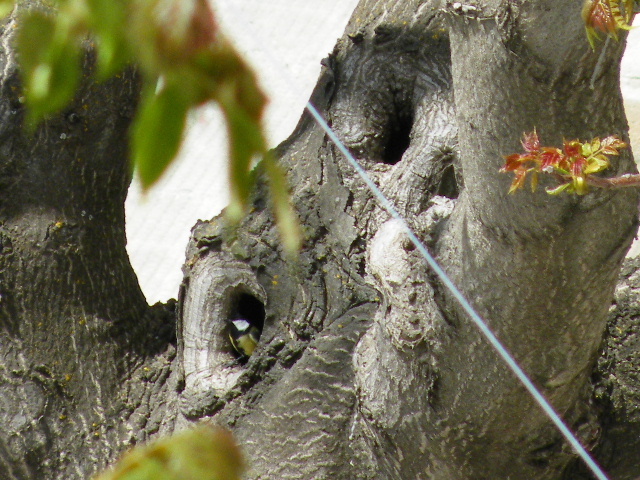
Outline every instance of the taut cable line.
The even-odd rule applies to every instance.
[[[530,394],[536,402],[565,438],[598,480],[609,480],[605,473],[578,440],[551,405],[518,364],[514,358],[503,345],[438,263],[393,205],[384,195],[327,123],[315,106],[309,101],[304,107],[344,156],[390,216],[399,221],[403,230],[442,283],[446,287],[479,330]],[[279,66],[280,77],[297,93],[301,90],[296,84],[288,67],[285,63],[274,57],[266,46],[268,42],[263,38],[258,38],[253,29],[251,38],[255,43],[254,48],[262,53],[274,64]],[[232,9],[236,7],[229,2],[227,8]]]

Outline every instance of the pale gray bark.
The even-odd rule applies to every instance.
[[[428,2],[363,2],[329,61],[314,97],[342,139],[421,236],[430,244],[451,275],[588,447],[597,445],[601,428],[590,379],[598,355],[617,272],[636,229],[637,195],[632,191],[553,199],[541,191],[507,197],[508,178],[497,173],[504,154],[518,151],[521,134],[536,127],[547,144],[560,144],[563,137],[584,139],[627,131],[616,77],[623,44],[609,42],[599,71],[595,68],[600,51],[593,55],[586,42],[579,14],[581,1],[565,2],[479,2],[469,9]],[[429,272],[395,222],[387,220],[345,162],[323,140],[320,130],[304,120],[295,135],[281,148],[282,162],[292,170],[295,197],[312,238],[294,273],[300,286],[317,285],[306,272],[323,265],[363,263],[357,274],[379,291],[377,307],[351,358],[355,386],[350,413],[327,414],[321,393],[329,385],[352,380],[330,376],[320,384],[303,361],[320,351],[329,325],[326,319],[300,361],[286,375],[298,384],[313,384],[313,389],[297,391],[295,396],[283,396],[277,385],[269,390],[278,403],[260,403],[237,422],[235,430],[255,454],[254,476],[269,478],[296,478],[302,454],[338,470],[311,467],[317,479],[337,472],[345,478],[370,475],[379,478],[559,478],[574,457],[550,423]],[[322,299],[323,312],[343,311],[350,304],[371,300],[364,292],[347,300],[324,288],[329,294],[286,293],[305,306],[286,311],[268,304],[278,313],[264,325],[266,333],[275,328],[277,341],[293,335],[295,318]],[[247,257],[268,279],[281,274],[283,267],[259,260],[259,245]],[[332,419],[351,433],[345,445],[340,437],[324,437]],[[328,256],[312,235],[319,219],[333,255]],[[624,154],[615,165],[618,173],[635,169],[630,154]],[[276,444],[270,437],[293,418],[301,418]],[[282,291],[267,286],[267,303],[280,303]],[[319,410],[328,416],[320,432],[310,419]],[[452,77],[449,73],[449,57],[443,27],[450,28]],[[336,275],[353,279],[349,268]],[[355,459],[350,467],[341,457]],[[267,435],[264,443],[255,432]]]

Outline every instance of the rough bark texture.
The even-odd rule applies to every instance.
[[[288,172],[306,243],[296,260],[283,258],[263,184],[256,191],[252,211],[239,228],[230,230],[221,218],[195,225],[189,244],[174,339],[171,307],[147,308],[126,257],[122,205],[128,183],[124,140],[139,86],[134,70],[99,86],[87,81],[68,111],[47,121],[31,139],[22,133],[14,55],[5,47],[0,85],[0,280],[2,335],[0,346],[0,477],[5,478],[83,478],[111,461],[126,446],[206,418],[231,427],[250,460],[247,478],[300,479],[571,479],[590,478],[572,452],[430,272],[396,221],[389,218],[340,154],[307,114],[276,153]],[[593,193],[584,197],[549,197],[542,191],[506,196],[509,178],[498,173],[503,154],[518,151],[521,133],[536,128],[546,144],[560,144],[562,137],[583,139],[627,131],[617,79],[623,43],[607,42],[591,53],[579,17],[582,0],[513,2],[478,0],[473,6],[434,0],[362,0],[325,66],[311,99],[354,154],[588,448],[616,478],[631,479],[640,474],[640,385],[638,264],[628,263],[613,297],[620,265],[638,225],[636,191]],[[237,358],[228,340],[228,321],[241,314],[263,330],[258,350],[246,361]],[[616,160],[614,174],[635,169],[630,153]],[[9,45],[12,23],[4,25],[3,45]]]
[[[124,201],[130,180],[127,162],[127,130],[134,113],[140,82],[132,70],[99,85],[89,79],[93,64],[91,52],[85,58],[86,77],[74,101],[64,112],[45,121],[33,134],[26,134],[22,127],[24,112],[15,56],[11,46],[16,20],[12,16],[2,27],[2,71],[0,93],[0,325],[0,478],[53,479],[86,478],[100,470],[132,440],[143,437],[150,419],[149,394],[165,386],[159,379],[140,372],[145,360],[167,349],[167,339],[174,337],[171,312],[153,314],[145,302],[125,250]],[[145,422],[134,424],[136,411],[142,411]]]

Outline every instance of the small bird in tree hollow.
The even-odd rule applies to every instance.
[[[251,356],[257,346],[261,333],[260,329],[253,325],[248,321],[244,319],[236,319],[229,322],[229,337],[234,350],[239,354],[241,358],[247,358]]]

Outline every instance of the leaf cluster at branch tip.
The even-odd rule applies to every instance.
[[[603,33],[617,41],[618,39],[618,30],[630,30],[634,14],[635,0],[585,0],[583,7],[582,14],[587,34],[587,38],[592,49],[595,49],[595,44],[600,38],[599,32]]]
[[[504,172],[513,172],[515,177],[508,192],[513,193],[524,186],[527,175],[531,174],[531,187],[534,192],[537,187],[539,174],[543,173],[553,175],[561,183],[556,187],[546,189],[547,193],[554,195],[564,192],[584,195],[588,190],[588,180],[591,175],[598,173],[610,167],[609,155],[619,155],[619,150],[626,147],[626,143],[614,135],[601,139],[595,138],[588,142],[583,143],[577,140],[563,141],[563,148],[547,147],[542,147],[535,128],[533,132],[523,135],[522,145],[524,149],[524,153],[505,156],[506,163],[499,171]]]

